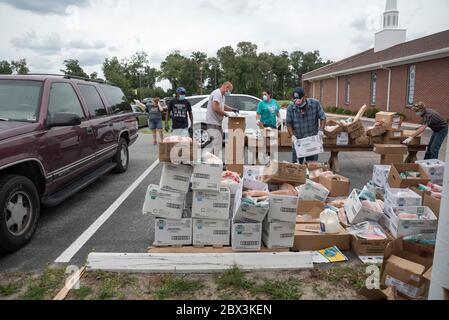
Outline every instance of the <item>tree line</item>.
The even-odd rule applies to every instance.
[[[209,57],[206,53],[197,51],[186,57],[178,51],[171,52],[161,63],[159,68],[150,67],[150,57],[146,52],[140,51],[128,57],[119,59],[118,57],[106,58],[103,63],[102,68],[105,80],[121,87],[129,98],[141,98],[153,96],[163,97],[172,95],[178,86],[185,87],[189,95],[208,94],[225,81],[231,81],[234,85],[234,92],[239,93],[259,96],[263,90],[270,89],[277,99],[289,99],[293,88],[301,84],[302,75],[332,62],[322,60],[319,51],[304,52],[300,51],[287,52],[283,51],[279,54],[267,52],[258,52],[258,46],[250,42],[239,42],[235,49],[231,46],[226,46],[219,49],[215,57]],[[99,78],[97,73],[87,74],[76,59],[69,59],[64,61],[64,68],[60,71],[67,75],[71,75],[94,79]],[[22,59],[17,62],[0,61],[0,73],[4,74],[21,73],[27,73],[26,60]],[[162,88],[157,86],[157,81],[168,80],[172,87],[166,91]]]

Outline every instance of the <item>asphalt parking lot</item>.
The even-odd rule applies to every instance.
[[[121,175],[109,174],[57,207],[42,210],[39,226],[31,242],[23,249],[10,255],[0,256],[0,272],[39,272],[58,261],[64,264],[80,266],[84,264],[88,254],[93,251],[102,252],[129,252],[138,253],[145,252],[152,241],[153,219],[149,216],[144,216],[141,211],[146,190],[149,184],[158,184],[160,179],[161,165],[157,165],[157,146],[151,145],[152,137],[147,134],[141,134],[138,140],[130,149],[130,166],[128,171]],[[359,188],[372,178],[372,166],[379,163],[379,156],[371,152],[340,154],[341,174],[351,178],[352,188]],[[291,161],[291,154],[283,153],[280,160]],[[427,131],[422,142],[428,143],[431,134]],[[320,161],[328,161],[329,154],[320,155]],[[446,143],[440,153],[440,159],[444,159]],[[423,159],[423,153],[419,153],[419,158]],[[100,216],[102,220],[97,221]]]

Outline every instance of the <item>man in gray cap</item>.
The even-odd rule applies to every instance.
[[[306,98],[304,89],[300,87],[294,89],[293,96],[293,100],[288,107],[286,121],[289,133],[292,137],[293,142],[292,151],[292,162],[297,163],[312,162],[318,160],[318,155],[298,159],[296,152],[295,145],[296,140],[318,135],[324,135],[323,132],[326,122],[326,115],[319,101],[315,99]]]
[[[178,87],[176,91],[176,98],[170,101],[166,118],[166,124],[168,124],[168,120],[171,115],[172,122],[172,128],[174,136],[180,136],[189,137],[189,118],[192,125],[193,123],[193,117],[192,110],[190,102],[186,98],[186,89],[182,87]]]

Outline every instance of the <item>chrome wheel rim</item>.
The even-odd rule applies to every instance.
[[[22,191],[17,191],[12,194],[6,203],[5,209],[6,225],[8,230],[12,235],[16,236],[20,236],[26,232],[30,223],[33,210],[33,205],[30,196],[26,193]]]
[[[198,129],[196,131],[195,129],[193,136],[195,141],[201,143],[201,144],[205,144],[208,140],[209,142],[209,135],[207,131],[208,130]]]
[[[121,148],[121,152],[120,150],[121,156],[121,164],[123,167],[127,167],[126,166],[128,162],[128,156],[127,149],[125,145],[124,144]]]

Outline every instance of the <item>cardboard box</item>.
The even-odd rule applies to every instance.
[[[405,139],[406,138],[396,138],[384,137],[383,143],[385,144],[396,145],[401,145],[402,143]]]
[[[150,185],[147,190],[145,197],[145,200],[143,208],[143,214],[150,214],[158,218],[164,218],[169,219],[180,220],[182,217],[184,206],[184,195],[179,193],[165,190],[161,189],[156,185]]]
[[[385,188],[388,182],[389,173],[391,168],[391,165],[374,165],[373,170],[373,181],[378,187]]]
[[[323,145],[326,146],[333,146],[337,145],[337,138],[330,138],[325,136],[324,138],[323,136]],[[349,135],[348,137],[348,143],[349,141]]]
[[[299,223],[308,223],[306,224],[315,223],[320,223],[320,214],[324,211],[325,203],[320,201],[308,200],[299,200],[298,203],[297,213],[297,217],[296,222]]]
[[[419,164],[425,171],[426,172],[433,183],[442,185],[444,179],[445,163],[445,162],[435,159],[431,160],[428,160],[416,161],[416,164]]]
[[[387,232],[387,239],[371,240],[364,239],[359,237],[355,235],[352,236],[352,240],[351,244],[352,252],[358,256],[384,256],[385,250],[387,246],[390,242],[394,240]]]
[[[383,124],[381,125],[373,126],[368,128],[366,132],[368,136],[372,137],[376,137],[384,135],[386,132],[386,128]]]
[[[423,197],[423,206],[429,207],[435,215],[439,218],[441,207],[441,200],[433,197],[431,195],[426,193]]]
[[[261,247],[262,237],[262,223],[232,223],[232,237],[231,235],[232,243],[232,249],[235,251],[260,251]]]
[[[229,220],[230,198],[230,192],[228,188],[221,188],[220,192],[202,191],[194,191],[193,196],[192,213],[192,217],[198,219]]]
[[[299,158],[303,158],[320,154],[324,152],[323,143],[323,142],[322,138],[318,135],[316,136],[312,136],[307,138],[301,139],[296,140],[295,145],[296,153],[298,157]]]
[[[349,137],[354,140],[359,138],[365,135],[365,131],[364,128],[362,128],[356,131],[352,131],[354,132],[349,133]]]
[[[435,239],[438,226],[438,219],[432,211],[427,207],[391,207],[387,206],[385,209],[385,214],[389,223],[389,232],[396,238],[421,235],[426,239]],[[428,220],[405,219],[397,217],[402,213],[419,214],[423,214]]]
[[[193,245],[216,246],[229,246],[230,242],[230,220],[220,220],[198,219],[193,219]]]
[[[293,247],[294,240],[295,236],[295,228],[296,224],[287,222],[268,222],[266,219],[263,224],[263,232],[262,236],[263,242],[267,248],[271,249],[278,248],[289,248]]]
[[[191,143],[185,142],[173,142],[169,143],[160,143],[158,147],[158,157],[160,162],[164,162],[178,164],[189,164],[198,161],[200,158],[200,148],[198,144]]]
[[[324,130],[324,134],[329,138],[336,138],[339,134],[343,132],[344,128],[342,124],[339,122],[333,120],[329,120],[326,122],[326,126]],[[332,131],[328,129],[332,127]]]
[[[305,183],[306,179],[307,171],[307,166],[305,165],[296,164],[281,162],[271,162],[269,166],[265,170],[264,174],[263,181],[268,184],[280,184],[289,183],[295,186]]]
[[[434,248],[417,244],[398,239],[390,243],[386,248],[381,275],[381,285],[383,288],[388,287],[394,287],[402,298],[411,299],[424,299],[427,297],[428,285],[428,280],[424,278],[424,274],[432,267],[433,262]]]
[[[181,193],[185,195],[189,190],[191,180],[192,176],[193,170],[192,166],[186,165],[177,165],[169,163],[163,163],[162,173],[159,186],[160,185],[161,189],[165,189],[175,191]]]
[[[279,146],[284,147],[291,147],[292,145],[292,138],[289,133],[288,131],[280,131],[279,134]]]
[[[264,153],[272,151],[277,150],[279,145],[278,132],[279,131],[270,129],[266,129],[247,136],[247,145],[249,150],[254,153],[260,153],[258,152]],[[290,148],[292,145],[290,143]],[[256,155],[259,156],[259,154]]]
[[[422,135],[419,136],[414,138],[414,139],[408,144],[413,146],[417,145],[421,145],[421,143]],[[403,130],[403,136],[406,138],[408,138],[414,135],[417,132],[414,130]]]
[[[421,166],[417,164],[393,164],[390,173],[388,183],[391,188],[406,188],[414,186],[418,186],[420,184],[426,185],[430,180],[427,174]],[[401,179],[400,173],[410,171],[420,172],[420,178],[413,178]]]
[[[258,166],[244,166],[243,169],[243,178],[254,179],[252,180],[257,180],[260,178],[264,175],[265,167],[265,166],[260,165]]]
[[[192,184],[192,189],[200,191],[213,191],[220,192],[221,179],[223,171],[223,164],[196,164],[193,169]]]
[[[156,218],[154,226],[155,234],[155,238],[153,246],[171,246],[192,245],[192,219],[170,220],[171,219]]]
[[[362,135],[354,140],[354,144],[357,145],[367,146],[370,145],[371,141],[370,137],[368,137],[364,132]]]
[[[241,176],[243,175],[243,171],[244,165],[242,164],[226,164],[226,169],[229,171],[237,173]]]
[[[357,224],[366,221],[378,222],[382,216],[382,212],[378,212],[368,208],[362,206],[362,203],[359,198],[357,190],[353,190],[345,204],[345,209],[348,220],[350,224]]]
[[[268,201],[254,205],[242,198],[242,192],[238,191],[235,197],[234,210],[233,221],[236,222],[260,223],[264,220],[268,213],[269,209],[269,203]]]
[[[333,198],[334,197],[348,197],[350,193],[350,180],[347,178],[340,175],[335,175],[331,177],[323,177],[321,176],[319,181],[321,185],[323,185],[330,192],[328,196]]]
[[[380,160],[381,165],[390,166],[393,164],[398,163],[404,163],[404,157],[403,155],[393,154],[385,154],[381,155],[381,162]]]
[[[246,118],[242,116],[232,116],[228,117],[228,129],[231,130],[242,130],[244,134],[246,130]]]
[[[344,126],[349,134],[351,134],[355,132],[359,132],[363,130],[364,133],[365,131],[363,124],[361,120],[359,120],[351,123],[345,123]]]
[[[390,138],[394,138],[398,139],[403,137],[403,131],[401,130],[387,130],[385,136],[385,137]]]
[[[407,207],[422,206],[422,199],[420,195],[409,189],[403,189],[387,188],[385,194],[385,205],[393,207]]]
[[[391,112],[378,112],[376,115],[376,122],[379,122],[383,124],[387,130],[399,130],[401,127],[402,123],[402,119],[397,113]]]
[[[404,145],[399,145],[379,144],[375,144],[374,147],[374,152],[378,154],[385,155],[391,155],[395,154],[396,155],[406,155],[408,152],[408,147]]]
[[[338,234],[324,234],[320,232],[320,224],[316,223],[311,224],[296,224],[295,239],[293,249],[295,251],[315,251],[336,246],[342,251],[346,251],[350,250],[351,240],[351,235],[341,226]]]
[[[269,209],[267,217],[267,222],[284,222],[295,223],[297,214],[298,202],[298,197],[282,196],[270,194],[269,197]]]
[[[329,190],[322,185],[320,184],[307,179],[305,184],[297,188],[299,195],[299,199],[302,200],[315,200],[325,202],[327,199],[329,194]]]

